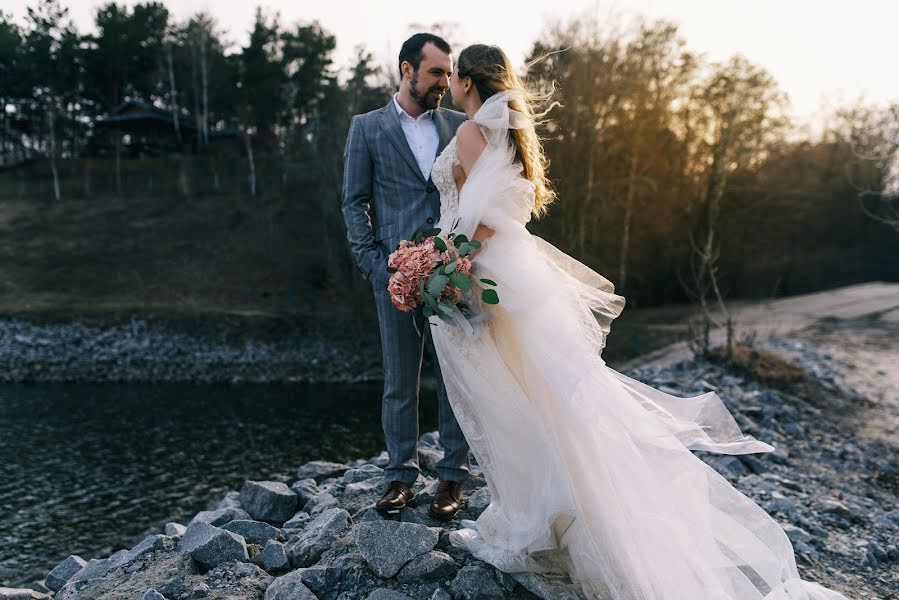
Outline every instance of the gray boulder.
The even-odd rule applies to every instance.
[[[259,565],[266,571],[270,573],[275,573],[288,570],[291,565],[283,544],[275,540],[269,540],[261,552],[252,558],[252,562]]]
[[[176,537],[182,537],[186,530],[186,526],[174,522],[166,523],[164,531],[166,535]]]
[[[49,595],[26,588],[14,588],[0,587],[0,600],[29,600],[50,599],[53,598]]]
[[[220,527],[223,529],[240,535],[249,543],[255,543],[263,546],[270,540],[278,539],[279,529],[261,521],[249,520],[234,520]]]
[[[451,579],[456,575],[458,568],[451,556],[441,551],[433,550],[414,558],[401,568],[396,577],[400,583],[412,583],[420,581],[435,581]]]
[[[451,583],[450,587],[453,597],[463,600],[504,600],[506,593],[504,589],[490,574],[485,568],[478,566],[466,566],[461,569]]]
[[[213,568],[226,562],[233,561],[245,561],[249,558],[246,543],[243,537],[235,533],[200,522],[190,524],[177,547],[179,553],[189,555],[200,564],[208,568]]]
[[[272,481],[255,481],[247,480],[240,491],[240,504],[255,520],[282,523],[287,520],[296,512],[298,499],[296,494],[285,483]]]
[[[561,575],[546,575],[528,572],[510,573],[514,579],[526,589],[537,596],[546,600],[583,600],[583,595],[571,581],[568,577]]]
[[[380,521],[368,521],[356,524],[353,529],[355,542],[364,559],[377,575],[383,578],[393,577],[410,560],[433,549],[439,539],[439,531],[421,524],[382,520]],[[402,539],[402,543],[395,542]]]
[[[330,543],[349,529],[351,520],[349,513],[342,508],[334,507],[325,510],[314,518],[305,529],[289,542],[287,548],[287,553],[291,563],[295,567],[307,567],[318,561],[322,554],[332,544]]]
[[[297,479],[312,478],[319,482],[326,478],[342,474],[350,467],[345,464],[326,461],[310,461],[299,467],[297,473]]]
[[[365,600],[414,600],[409,596],[397,591],[386,588],[378,588],[368,595]]]
[[[303,510],[313,516],[329,508],[338,506],[338,501],[333,495],[327,492],[322,492],[312,498],[303,506]]]
[[[141,600],[166,600],[164,596],[155,589],[148,589],[141,598]]]
[[[371,464],[364,464],[359,467],[346,471],[344,475],[344,479],[347,484],[355,483],[376,477],[383,478],[384,469]]]
[[[45,585],[51,590],[55,592],[59,591],[65,584],[70,579],[88,563],[77,555],[70,555],[54,567],[47,576],[45,580]]]
[[[302,572],[298,569],[275,579],[266,590],[263,600],[318,600],[311,590],[302,582]]]
[[[307,502],[312,498],[321,493],[314,478],[304,478],[306,479],[301,479],[291,484],[291,490],[298,496],[298,506],[302,507]]]
[[[220,526],[233,520],[244,519],[252,519],[249,513],[242,509],[234,507],[228,507],[209,511],[201,511],[190,521],[188,525],[198,522],[202,522],[215,526]]]

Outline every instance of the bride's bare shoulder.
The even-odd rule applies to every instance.
[[[470,170],[474,163],[483,151],[487,144],[486,140],[477,123],[468,119],[458,127],[456,134],[456,148],[459,159],[466,173]]]

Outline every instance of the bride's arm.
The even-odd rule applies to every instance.
[[[480,130],[479,126],[473,121],[469,120],[461,124],[457,130],[456,150],[464,173],[467,178],[473,166],[486,147],[487,142]],[[479,223],[473,236],[475,240],[481,243],[494,234],[494,229]],[[479,249],[470,256],[475,256]]]

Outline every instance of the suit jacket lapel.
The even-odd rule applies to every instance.
[[[387,106],[382,109],[379,116],[380,125],[392,144],[415,174],[420,180],[424,181],[421,171],[403,132],[401,124],[392,97]]]

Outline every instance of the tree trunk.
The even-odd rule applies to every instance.
[[[636,186],[637,158],[637,152],[635,144],[632,148],[628,179],[628,189],[625,201],[625,210],[622,239],[620,255],[619,278],[620,293],[625,290],[627,279],[627,271],[629,252],[630,233],[634,209]]]
[[[209,143],[208,128],[208,75],[207,52],[207,37],[204,29],[201,39],[200,55],[201,65],[202,91],[203,113],[202,123],[203,145],[207,147]]]
[[[249,178],[250,194],[255,197],[256,194],[256,174],[254,158],[252,146],[250,138],[249,129],[244,129],[244,137],[250,171]]]
[[[53,181],[54,197],[57,202],[61,200],[61,196],[59,178],[56,159],[57,146],[55,126],[56,117],[55,108],[55,99],[51,93],[47,114],[49,125],[49,147],[48,151],[49,155]]]
[[[172,49],[172,45],[170,42],[167,46],[167,58],[171,100],[173,121],[175,132],[179,145],[179,153],[182,140],[180,128],[179,112],[176,84],[174,73]]]

